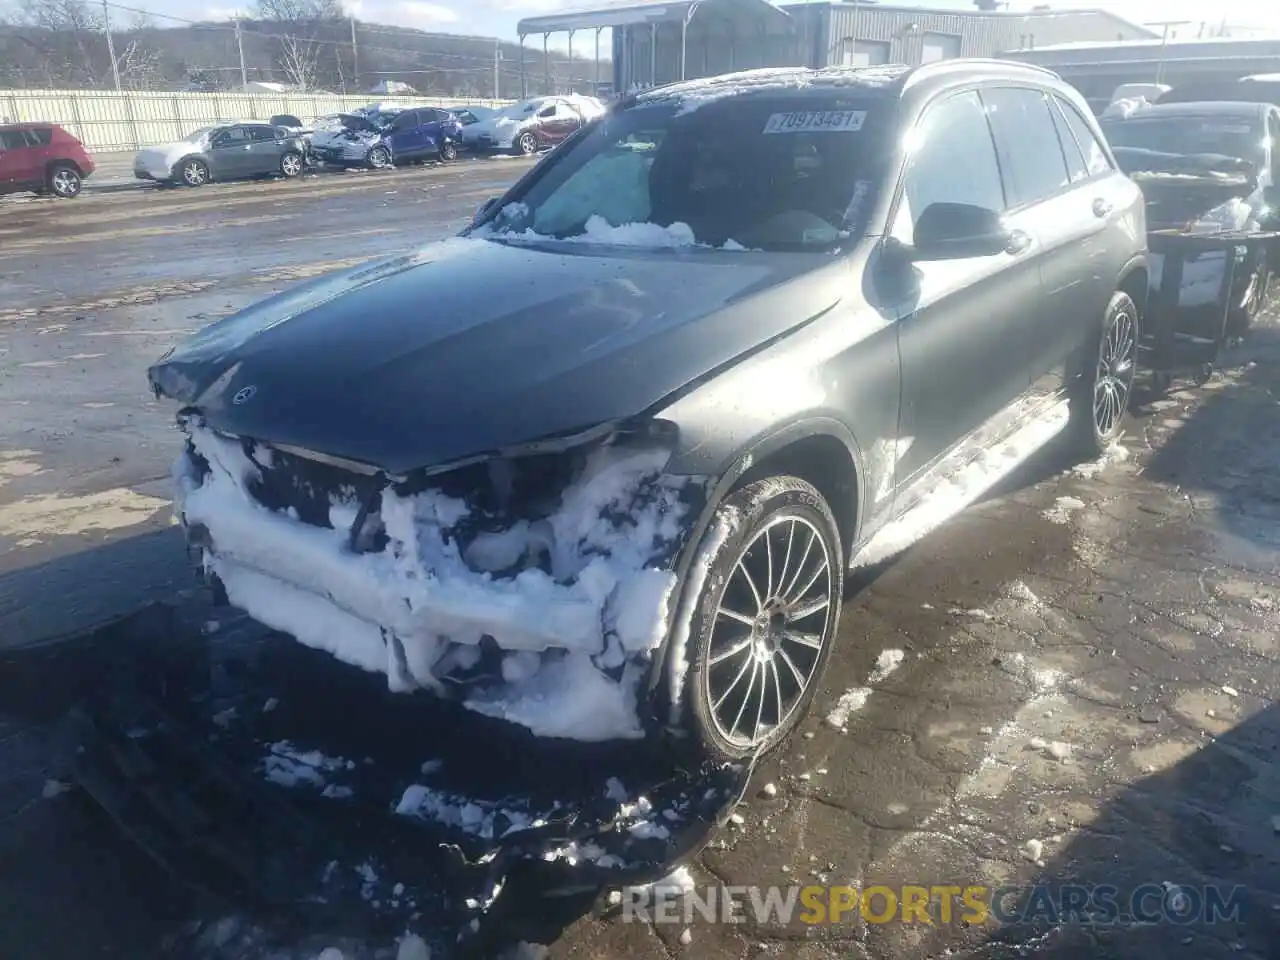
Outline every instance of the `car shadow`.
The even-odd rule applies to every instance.
[[[101,543],[100,534],[51,540],[47,546],[59,550],[59,554],[42,562],[19,566],[28,551],[12,553],[0,563],[0,650],[51,642],[78,633],[91,626],[106,623],[154,602],[169,601],[187,594],[199,585],[193,567],[187,557],[182,533],[175,527],[166,527]],[[66,540],[74,540],[68,553]]]
[[[1217,374],[1201,387],[1176,381],[1167,397],[1151,393],[1139,398],[1138,416],[1150,427],[1174,431],[1160,445],[1144,471],[1150,479],[1182,489],[1195,509],[1211,513],[1230,559],[1246,564],[1260,561],[1269,566],[1275,564],[1275,551],[1280,550],[1280,498],[1275,479],[1280,472],[1280,418],[1274,414],[1280,391],[1280,325],[1256,326],[1244,343],[1224,354]],[[1189,418],[1183,419],[1177,408],[1197,391],[1207,394]]]
[[[1216,738],[1194,728],[1195,721],[1169,719],[1170,735],[1155,756],[1169,759],[1140,780],[1128,784],[1100,807],[1095,821],[1083,826],[1037,874],[1032,888],[1009,893],[1001,909],[1006,921],[973,955],[992,958],[1034,955],[1042,960],[1071,960],[1086,956],[1139,960],[1157,957],[1183,957],[1207,960],[1220,957],[1273,958],[1280,940],[1280,705],[1271,703]],[[1084,907],[1076,912],[1062,909],[1074,899]]]

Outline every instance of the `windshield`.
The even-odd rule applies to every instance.
[[[182,142],[199,142],[215,128],[211,127],[204,127],[196,130],[187,135]]]
[[[1259,123],[1247,117],[1184,116],[1141,117],[1134,116],[1121,120],[1102,120],[1102,128],[1112,147],[1135,148],[1180,155],[1219,154],[1262,163],[1265,157],[1264,134]]]
[[[498,116],[513,119],[521,119],[533,113],[540,105],[542,101],[526,101],[518,103],[499,112]]]
[[[680,115],[678,105],[669,102],[637,107],[604,118],[566,152],[561,153],[516,202],[507,204],[489,227],[488,236],[513,240],[566,239],[659,246],[699,244],[769,250],[829,250],[846,237],[854,201],[866,196],[872,141],[862,131],[868,105],[835,97],[797,111],[798,101],[723,101]]]

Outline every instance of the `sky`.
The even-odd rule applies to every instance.
[[[346,0],[346,6],[357,18],[372,23],[445,32],[516,39],[516,26],[520,18],[596,5],[599,0]],[[1055,9],[1102,8],[1139,23],[1173,20],[1227,22],[1236,26],[1247,26],[1280,33],[1280,4],[1251,0],[1216,0],[1211,4],[1203,0],[1114,0],[1062,2],[1049,1]],[[159,26],[165,14],[191,20],[228,18],[234,14],[238,2],[241,10],[253,10],[252,0],[145,0],[111,0],[121,5],[154,11]],[[973,9],[972,0],[934,0],[914,5],[936,8]],[[1037,0],[1011,0],[1010,10],[1029,9]],[[0,9],[16,6],[17,0],[0,0]],[[552,45],[563,49],[563,41],[556,43]]]

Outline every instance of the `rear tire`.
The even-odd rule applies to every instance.
[[[839,529],[829,506],[814,486],[794,476],[774,476],[743,487],[725,499],[704,541],[703,550],[712,549],[706,578],[694,602],[682,696],[689,725],[710,756],[723,761],[739,760],[774,749],[806,715],[823,675],[834,642],[842,601],[844,568]],[[722,522],[731,524],[729,534],[716,546]]]
[[[515,150],[519,155],[526,156],[530,156],[536,153],[538,148],[538,144],[536,136],[531,132],[527,132],[520,135],[515,142]]]
[[[48,192],[58,199],[74,199],[80,195],[82,187],[82,178],[80,173],[74,166],[64,163],[55,165],[49,169],[46,185]]]
[[[283,177],[292,179],[300,176],[303,171],[304,165],[304,160],[303,155],[295,151],[290,151],[281,156],[280,163],[280,172]]]
[[[1070,430],[1073,451],[1083,459],[1096,459],[1123,434],[1123,419],[1128,411],[1132,396],[1141,331],[1138,310],[1133,300],[1124,291],[1116,291],[1108,304],[1099,340],[1091,347],[1086,369],[1070,399]]]

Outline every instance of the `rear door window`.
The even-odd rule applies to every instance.
[[[1059,97],[1054,96],[1054,101],[1057,108],[1057,115],[1064,119],[1067,126],[1083,154],[1086,168],[1090,176],[1106,173],[1113,169],[1104,148],[1087,121],[1074,105]]]
[[[29,146],[36,147],[41,147],[50,145],[52,138],[52,129],[47,128],[33,128],[25,131],[26,139]]]
[[[982,89],[981,96],[987,110],[1011,207],[1026,205],[1048,198],[1069,185],[1071,181],[1046,94],[1036,89],[1015,87],[990,87]]]
[[[279,135],[275,128],[267,126],[255,126],[247,128],[250,139],[255,142],[271,142],[277,139]]]

